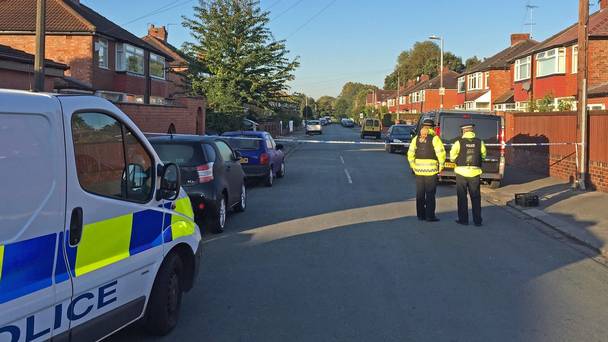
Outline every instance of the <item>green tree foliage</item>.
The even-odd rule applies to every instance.
[[[317,109],[319,113],[319,116],[329,116],[334,115],[335,111],[336,102],[336,98],[329,96],[323,96],[316,100],[317,105]]]
[[[397,64],[394,71],[390,74],[386,76],[385,80],[384,89],[393,90],[397,90],[397,79],[401,78],[401,84],[404,84],[407,80],[415,78],[423,74],[429,75],[431,78],[437,76],[439,72],[440,57],[441,51],[438,45],[430,41],[425,41],[421,42],[416,42],[410,50],[401,52],[397,59]],[[444,66],[451,70],[461,72],[465,69],[461,58],[448,51],[444,51]]]
[[[249,105],[264,109],[269,109],[273,101],[280,100],[288,89],[287,82],[294,79],[293,72],[299,65],[298,58],[291,60],[287,57],[289,52],[286,48],[285,41],[275,41],[269,29],[269,12],[261,10],[257,0],[200,0],[199,5],[194,7],[194,18],[183,17],[183,26],[190,30],[194,43],[185,44],[184,49],[190,58],[196,61],[187,74],[195,93],[206,95],[211,108],[219,112],[234,112],[241,111]]]
[[[481,63],[482,61],[476,56],[475,56],[468,58],[465,62],[465,70],[468,70]]]
[[[376,86],[353,82],[349,82],[344,85],[340,94],[335,102],[335,112],[338,117],[351,117],[358,116],[358,114],[365,111],[365,109],[367,94],[374,90],[379,89]]]
[[[554,110],[554,103],[555,97],[551,94],[546,94],[542,99],[538,101],[537,108],[538,112],[550,112]]]

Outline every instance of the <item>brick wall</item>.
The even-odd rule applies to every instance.
[[[119,108],[129,116],[138,126],[143,132],[156,133],[167,133],[169,127],[172,123],[176,129],[176,133],[185,134],[203,134],[205,130],[205,111],[206,103],[204,99],[195,97],[185,97],[183,98],[177,98],[177,106],[167,106],[149,105],[130,103],[125,103],[117,104]]]
[[[66,71],[66,76],[71,76],[90,85],[93,85],[93,37],[76,35],[72,36],[47,35],[45,41],[46,45],[45,50],[45,57],[52,60],[69,65],[70,69]],[[18,50],[22,50],[31,54],[35,54],[35,36],[31,35],[0,35],[0,44],[6,45]]]
[[[512,76],[510,70],[490,70],[489,86],[491,91],[491,108],[493,108],[496,99],[504,94],[508,91],[512,89]]]
[[[589,56],[588,60],[589,66],[588,76],[589,80],[589,85],[592,86],[608,82],[608,73],[606,72],[608,69],[608,40],[604,39],[598,40],[593,40],[593,39],[589,41]]]

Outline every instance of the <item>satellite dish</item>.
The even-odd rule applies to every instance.
[[[527,81],[522,84],[522,87],[524,90],[529,92],[531,88],[531,82]]]

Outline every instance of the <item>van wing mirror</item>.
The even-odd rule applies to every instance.
[[[161,184],[156,196],[156,200],[164,199],[170,201],[176,200],[179,195],[181,187],[181,176],[179,167],[173,163],[169,163],[164,166],[161,175]]]

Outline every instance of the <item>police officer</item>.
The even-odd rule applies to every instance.
[[[475,124],[466,124],[461,126],[462,136],[453,145],[450,152],[450,160],[455,163],[456,183],[458,203],[458,218],[457,223],[463,225],[469,225],[468,210],[468,204],[467,191],[470,196],[472,204],[473,221],[476,226],[482,226],[481,207],[480,178],[482,171],[482,163],[485,159],[487,154],[486,147],[483,141],[476,137],[474,130]]]
[[[407,155],[410,166],[416,176],[416,200],[417,216],[420,221],[425,220],[431,222],[439,221],[435,214],[436,203],[435,198],[437,183],[437,174],[443,170],[446,157],[446,152],[443,144],[440,138],[434,132],[434,121],[430,119],[425,119],[423,123],[418,135],[411,141]]]

